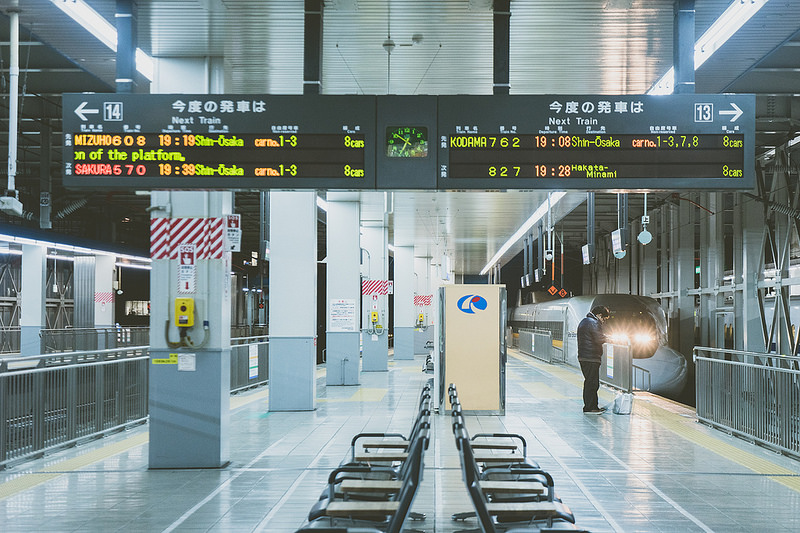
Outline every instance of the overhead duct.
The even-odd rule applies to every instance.
[[[82,198],[71,203],[59,211],[55,216],[56,219],[63,219],[81,208],[87,204],[88,200],[86,198]]]

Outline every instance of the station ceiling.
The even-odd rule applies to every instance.
[[[1,0],[0,5],[0,149],[8,151],[9,36],[8,9],[20,9],[21,114],[18,187],[26,210],[37,215],[40,183],[52,179],[54,230],[99,239],[121,241],[146,250],[149,233],[148,197],[134,194],[67,191],[61,187],[61,93],[115,91],[115,54],[53,4],[59,0]],[[492,1],[488,0],[325,0],[322,45],[322,92],[328,94],[492,94],[493,49]],[[512,0],[510,24],[510,94],[642,94],[672,66],[673,0]],[[302,94],[303,86],[304,0],[151,0],[136,3],[138,46],[154,58],[190,58],[223,65],[225,93]],[[795,137],[800,113],[800,0],[771,0],[695,73],[697,93],[757,93],[757,150],[758,154]],[[447,252],[458,273],[477,274],[505,241],[547,197],[547,191],[466,193],[398,192],[391,194],[390,241],[397,245],[414,244],[417,255],[435,257]],[[558,229],[568,246],[578,247],[586,241],[585,192],[572,192],[560,205]],[[236,193],[236,210],[244,215],[245,247],[257,248],[259,196],[255,191]],[[697,0],[695,34],[700,36],[730,4],[731,0]],[[597,193],[598,231],[609,232],[616,227],[617,196],[610,191]],[[364,217],[384,216],[386,200],[384,193],[361,193]],[[99,13],[113,23],[116,0],[86,0]],[[630,218],[641,216],[642,194],[631,194]],[[651,194],[649,205],[670,200],[673,190]],[[136,92],[150,92],[148,79],[138,76]],[[36,217],[29,223],[0,214],[3,221],[35,225]],[[49,168],[41,169],[42,153],[51,155]],[[504,257],[505,262],[522,248],[519,243]],[[385,43],[391,39],[395,46],[389,54]]]

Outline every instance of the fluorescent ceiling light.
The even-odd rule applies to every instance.
[[[515,243],[521,239],[533,226],[547,214],[549,204],[551,209],[563,198],[566,196],[567,192],[555,192],[550,195],[549,200],[542,203],[519,229],[511,236],[486,265],[480,273],[480,275],[485,275]]]
[[[735,0],[726,10],[696,42],[694,60],[696,70],[766,4],[768,0]]]
[[[705,62],[752,17],[766,4],[768,0],[734,0],[718,19],[711,25],[695,43],[694,50],[694,69],[696,70]],[[674,89],[674,78],[675,72],[673,66],[648,90],[646,94],[671,94]]]
[[[13,244],[40,246],[57,250],[66,251],[80,254],[99,255],[103,255],[121,259],[143,263],[151,263],[152,259],[148,257],[137,256],[117,253],[110,251],[81,247],[55,242],[32,239],[13,235],[4,234],[0,234],[0,242],[15,243]],[[62,256],[58,256],[59,259],[67,257]],[[127,266],[133,266],[128,264]]]
[[[117,33],[116,28],[92,8],[83,0],[50,0],[53,4],[78,23],[114,52],[117,50]],[[137,70],[152,82],[153,76],[153,59],[137,47],[135,54]]]
[[[152,270],[152,266],[148,265],[141,265],[132,263],[120,262],[116,262],[115,265],[119,267],[126,268],[140,269],[147,270]]]
[[[328,206],[327,201],[318,196],[317,196],[316,200],[317,206],[323,210],[323,211],[327,212],[328,208]]]

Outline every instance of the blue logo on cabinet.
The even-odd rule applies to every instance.
[[[460,298],[457,303],[458,309],[465,313],[473,314],[477,311],[482,311],[486,309],[488,304],[486,299],[478,295],[469,294]]]

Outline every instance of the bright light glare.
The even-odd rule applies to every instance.
[[[752,17],[765,5],[768,0],[734,0],[725,11],[703,34],[695,43],[694,50],[694,69],[696,70],[705,62]],[[671,94],[674,90],[674,81],[675,73],[673,65],[645,94]]]
[[[50,0],[53,4],[78,23],[114,52],[117,50],[117,29],[83,0]],[[152,81],[154,68],[152,59],[138,47],[135,52],[136,68],[141,74]]]
[[[627,344],[629,341],[629,337],[622,333],[616,333],[608,335],[608,337],[611,342],[615,344]]]
[[[152,81],[154,77],[154,63],[152,58],[139,48],[137,48],[135,52],[135,64],[138,71],[149,80]]]
[[[548,208],[548,201],[544,201],[534,212],[524,224],[511,236],[486,265],[479,274],[484,276],[515,243],[519,241],[534,225],[546,215]],[[563,198],[566,196],[567,192],[553,192],[550,197],[549,201],[551,209]]]
[[[652,336],[645,334],[643,334],[639,333],[641,334],[636,334],[633,339],[635,343],[642,344],[646,344],[650,343],[654,340]]]

